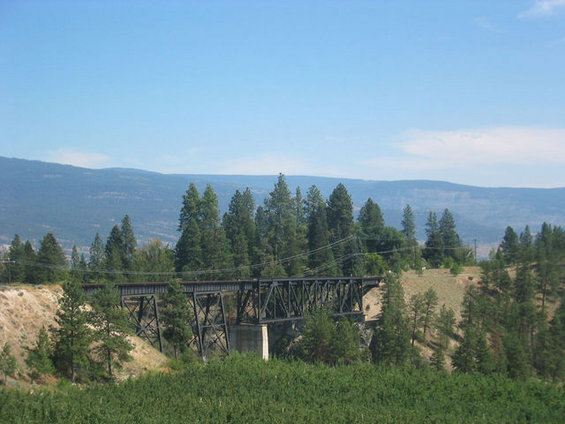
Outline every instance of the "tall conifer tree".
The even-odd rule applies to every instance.
[[[123,247],[122,256],[123,269],[126,271],[131,271],[133,268],[133,263],[135,250],[137,246],[137,242],[135,237],[134,232],[129,215],[126,214],[122,220],[121,225],[121,231]]]
[[[177,272],[186,271],[195,271],[201,269],[202,265],[201,233],[200,230],[200,197],[197,188],[192,182],[183,197],[183,205],[180,212],[178,230],[182,233],[177,243],[175,251],[175,268]]]
[[[69,376],[74,384],[78,373],[82,371],[86,371],[89,363],[88,355],[92,332],[87,324],[88,320],[85,308],[85,300],[82,289],[79,283],[71,280],[63,283],[63,293],[58,302],[59,308],[56,314],[55,320],[57,325],[50,328],[54,345],[54,356],[56,369],[64,375]]]
[[[295,208],[284,175],[280,174],[273,190],[265,200],[265,210],[268,228],[266,236],[271,252],[273,258],[276,263],[282,259],[294,257],[290,260],[286,260],[281,264],[284,268],[287,275],[298,275],[301,268],[301,260],[295,257],[298,253],[296,218]]]
[[[335,268],[333,252],[329,246],[330,242],[330,237],[327,220],[326,205],[322,196],[318,188],[314,184],[308,191],[306,201],[307,236],[308,244],[308,249],[310,252],[308,266],[315,274],[320,273],[326,275],[331,275],[335,274]]]
[[[170,343],[173,347],[175,359],[181,353],[185,351],[192,337],[192,331],[189,323],[191,320],[191,313],[187,297],[183,292],[181,286],[177,280],[170,280],[167,293],[163,298],[164,309],[163,312],[163,324],[165,328],[163,335]]]
[[[40,282],[55,282],[61,279],[65,276],[67,263],[66,258],[61,247],[52,233],[47,233],[42,240],[37,255],[38,267],[37,271],[38,277]]]
[[[219,269],[226,268],[227,264],[226,240],[224,230],[220,225],[217,196],[210,185],[207,185],[200,202],[200,229],[201,241],[202,263],[204,269],[210,271],[209,278],[219,278],[220,274],[213,272]]]
[[[355,264],[355,254],[358,253],[356,244],[354,245],[351,240],[344,242],[345,239],[351,239],[354,234],[353,205],[351,198],[345,186],[341,182],[333,190],[328,200],[327,214],[328,226],[330,234],[330,242],[335,243],[333,247],[333,253],[335,258],[341,265],[337,271],[342,275],[352,275]]]
[[[410,342],[410,329],[407,319],[403,288],[397,276],[393,274],[389,274],[386,279],[381,312],[377,319],[377,325],[372,339],[370,348],[375,362],[391,365],[400,365],[404,363],[411,357],[412,353]]]
[[[254,207],[253,197],[250,190],[247,188],[243,194],[237,189],[229,204],[228,212],[224,214],[223,225],[226,235],[230,243],[232,255],[233,264],[236,269],[235,276],[239,278],[245,278],[251,276],[251,271],[249,267],[254,257],[255,233],[255,224],[253,219]]]
[[[106,364],[108,378],[113,378],[113,370],[122,366],[123,362],[130,361],[132,358],[129,352],[134,348],[126,337],[130,330],[129,324],[127,320],[127,311],[119,307],[120,305],[120,297],[117,289],[114,283],[110,281],[106,281],[102,289],[100,289],[95,293],[92,304],[93,310],[90,314],[90,322],[94,327],[94,336],[95,346],[92,351],[100,360]]]

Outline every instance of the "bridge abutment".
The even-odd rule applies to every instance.
[[[242,324],[230,326],[230,344],[232,349],[242,353],[247,352],[251,352],[255,353],[265,360],[268,360],[269,356],[269,346],[268,329],[266,324]]]

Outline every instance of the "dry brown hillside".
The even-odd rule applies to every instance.
[[[458,321],[460,318],[460,309],[465,289],[470,285],[476,284],[480,276],[480,267],[465,267],[462,273],[456,276],[452,275],[448,269],[440,269],[424,270],[421,275],[413,271],[404,272],[401,277],[401,281],[404,287],[405,297],[407,301],[416,293],[424,292],[430,288],[434,289],[438,295],[439,300],[438,305],[444,304],[448,307],[454,310]],[[364,298],[366,317],[367,320],[374,320],[380,311],[380,307],[381,289],[372,289]]]
[[[25,346],[32,346],[37,337],[39,331],[43,325],[48,329],[54,323],[54,319],[57,308],[57,301],[62,292],[61,286],[40,286],[36,287],[24,285],[0,285],[0,346],[7,342],[18,362],[19,369],[25,372]],[[120,375],[122,378],[136,375],[145,370],[162,368],[166,361],[166,357],[137,336],[130,338],[135,347],[132,355],[135,360],[126,364]]]

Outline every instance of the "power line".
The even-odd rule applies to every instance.
[[[289,257],[255,264],[245,265],[237,267],[216,269],[185,271],[178,272],[174,271],[159,271],[153,272],[121,270],[102,270],[104,269],[93,270],[86,268],[71,268],[70,271],[85,272],[98,274],[115,275],[119,274],[134,275],[145,275],[150,276],[161,275],[165,276],[186,275],[191,275],[214,274],[239,271],[249,269],[259,268],[278,263],[284,264],[298,258],[307,257],[354,239],[354,234],[347,237],[324,246],[305,252],[300,253]],[[60,270],[68,270],[68,265],[42,263],[19,259],[11,262],[23,265],[45,268]]]
[[[204,269],[178,272],[174,271],[143,271],[91,269],[85,268],[71,268],[70,271],[109,275],[165,276],[202,275],[209,274],[218,274],[249,270],[260,268],[275,264],[284,264],[299,258],[306,258],[318,253],[332,248],[338,245],[354,240],[389,241],[402,241],[398,239],[390,239],[361,237],[353,234],[344,238],[312,250],[287,257],[279,259],[274,259],[266,262],[227,268],[209,269]],[[353,252],[310,270],[310,273],[324,270],[340,264],[354,257],[376,254],[380,255],[398,252],[413,250],[415,246],[406,246],[392,249],[372,252]],[[8,263],[59,270],[69,270],[68,266],[66,265],[36,262],[19,259],[17,260],[2,260],[0,263]],[[468,246],[446,247],[438,247],[416,246],[420,249],[431,250],[453,251],[460,250],[469,250]]]

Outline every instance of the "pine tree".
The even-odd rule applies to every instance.
[[[404,237],[405,243],[408,248],[408,262],[413,269],[421,270],[421,254],[416,237],[416,230],[414,213],[409,204],[403,210],[403,217],[401,223],[402,227],[401,231]]]
[[[129,271],[133,270],[133,265],[134,255],[137,244],[133,229],[129,215],[126,214],[122,220],[120,228],[121,232],[123,248],[122,253],[122,261],[124,271]]]
[[[200,199],[199,194],[195,185],[192,182],[183,197],[183,205],[180,212],[178,229],[181,233],[175,249],[175,268],[177,272],[194,271],[201,269],[203,263],[202,258],[200,221]]]
[[[335,272],[334,258],[332,250],[329,246],[330,242],[330,236],[328,228],[326,209],[326,205],[318,188],[314,185],[308,190],[306,202],[307,235],[308,245],[308,249],[311,253],[309,257],[308,265],[314,274],[321,273],[332,276]]]
[[[360,232],[360,236],[364,241],[365,252],[372,253],[378,252],[382,242],[384,227],[384,219],[380,208],[378,204],[374,203],[372,199],[369,198],[360,210],[358,218]]]
[[[7,381],[7,377],[15,373],[17,369],[17,363],[15,357],[11,354],[11,350],[9,344],[5,343],[1,352],[0,353],[0,372],[4,377],[4,385]]]
[[[167,293],[163,298],[163,324],[165,328],[163,335],[168,342],[173,346],[175,359],[179,353],[185,352],[192,337],[192,331],[189,324],[191,320],[191,313],[187,297],[183,292],[181,286],[177,280],[170,280]]]
[[[89,362],[88,357],[89,345],[91,341],[91,331],[87,324],[88,320],[85,308],[85,300],[80,283],[71,280],[64,283],[62,296],[58,302],[59,308],[55,316],[56,326],[50,328],[51,335],[54,342],[54,361],[56,369],[64,375],[69,376],[74,384],[78,373],[87,369]]]
[[[265,264],[274,260],[271,251],[272,250],[268,244],[268,240],[267,236],[269,228],[267,214],[263,206],[258,206],[255,214],[255,218],[254,222],[255,226],[255,230],[254,253],[252,257],[254,263],[259,264]],[[263,273],[265,266],[257,267],[253,270],[253,274],[256,278]]]
[[[78,252],[76,245],[73,245],[71,256],[70,271],[70,277],[82,283],[84,280],[84,274],[85,268],[81,267],[84,265],[81,262],[81,257]]]
[[[234,276],[238,278],[248,278],[251,274],[251,269],[248,267],[255,256],[254,248],[255,244],[255,224],[253,218],[254,208],[254,201],[250,190],[247,188],[243,194],[237,189],[231,200],[229,206],[228,211],[223,218],[223,226],[226,236],[230,243],[233,265],[236,269]]]
[[[308,249],[308,243],[307,236],[308,226],[306,214],[306,201],[303,197],[300,187],[296,187],[295,197],[293,198],[294,204],[296,224],[296,249],[298,253],[302,252],[306,252]],[[305,265],[305,261],[301,259],[298,266],[301,268]]]
[[[218,274],[214,271],[227,267],[227,255],[225,250],[226,242],[224,230],[219,224],[219,219],[218,202],[217,197],[212,188],[211,185],[207,185],[206,189],[203,194],[200,204],[200,226],[201,242],[202,262],[203,268],[209,271],[208,278],[218,278]]]
[[[412,354],[410,343],[410,330],[408,322],[406,318],[406,308],[402,286],[397,276],[390,273],[386,278],[382,309],[377,319],[377,324],[370,346],[374,362],[392,365],[399,365],[404,363],[409,359]]]
[[[401,223],[402,228],[402,232],[408,244],[411,245],[417,244],[416,238],[415,234],[416,234],[415,220],[414,213],[409,203],[403,210],[403,217]]]
[[[422,323],[423,336],[423,340],[426,341],[426,336],[428,331],[432,325],[434,319],[435,313],[435,309],[438,303],[438,297],[436,292],[430,287],[423,295]]]
[[[507,361],[507,369],[508,375],[512,378],[522,380],[526,379],[530,374],[530,367],[526,350],[520,336],[515,331],[507,332],[503,338],[504,353]]]
[[[512,285],[512,280],[506,268],[506,262],[500,249],[492,256],[490,261],[483,261],[480,263],[481,271],[481,277],[479,283],[484,291],[498,297],[503,296],[509,296]]]
[[[534,255],[533,246],[533,238],[528,225],[527,224],[524,230],[520,235],[519,241],[520,247],[520,263],[524,265],[530,263],[533,259],[533,253]]]
[[[115,284],[111,281],[106,281],[103,287],[96,292],[93,298],[92,304],[93,310],[90,314],[90,321],[94,328],[93,339],[95,343],[92,353],[107,365],[107,378],[113,378],[113,369],[121,367],[123,363],[132,359],[129,353],[133,348],[131,344],[127,339],[130,328],[127,318],[127,311],[119,307],[120,305],[120,297]]]
[[[413,347],[417,337],[417,333],[421,327],[423,322],[423,316],[425,301],[423,294],[418,293],[412,296],[411,297],[408,303],[409,319],[411,330],[411,342]]]
[[[180,212],[179,221],[179,225],[178,230],[182,232],[190,221],[194,221],[198,222],[200,214],[200,197],[197,189],[194,183],[190,183],[189,187],[186,192],[183,196],[183,204]]]
[[[53,348],[49,339],[49,336],[44,326],[39,331],[37,340],[35,342],[33,347],[27,349],[27,354],[26,363],[31,371],[31,375],[34,380],[40,379],[44,376],[53,374],[55,370],[52,359],[53,353]]]
[[[66,273],[66,258],[61,247],[52,233],[47,233],[42,240],[37,255],[37,260],[39,267],[37,271],[39,281],[43,283],[53,283],[63,278]]]
[[[544,222],[542,225],[541,230],[535,241],[535,252],[537,265],[536,269],[538,278],[537,290],[541,295],[541,307],[542,313],[545,311],[546,297],[555,295],[560,282],[560,271],[558,250],[554,242],[554,237],[551,225]]]
[[[514,281],[514,309],[509,323],[510,327],[520,338],[526,351],[529,351],[530,343],[536,319],[535,292],[535,288],[536,284],[535,277],[529,268],[525,266],[521,266],[517,271],[516,277]]]
[[[477,370],[475,355],[475,349],[477,338],[477,334],[474,328],[467,324],[463,328],[463,336],[459,345],[456,349],[452,357],[452,366],[458,371],[465,373],[469,373]]]
[[[328,200],[327,213],[328,228],[330,233],[330,242],[333,243],[333,254],[336,261],[340,261],[341,265],[337,271],[340,275],[353,275],[353,269],[355,264],[353,259],[358,249],[350,242],[354,232],[353,207],[351,198],[345,186],[340,182],[332,192]]]
[[[335,359],[333,353],[331,344],[335,337],[335,327],[332,318],[331,311],[327,308],[317,308],[305,314],[304,321],[302,328],[302,339],[300,344],[303,358],[310,362],[323,362],[332,363]]]
[[[443,348],[440,346],[439,348],[435,349],[433,354],[430,359],[430,364],[432,368],[438,371],[444,370],[445,368],[445,355],[443,351]]]
[[[443,261],[443,238],[439,230],[439,225],[437,221],[437,216],[435,212],[429,212],[428,218],[425,231],[426,231],[427,239],[425,243],[425,248],[423,254],[424,258],[427,260],[431,267],[439,267]]]
[[[493,353],[488,344],[487,335],[485,331],[482,331],[478,333],[474,348],[474,355],[476,362],[476,366],[478,371],[484,374],[488,374],[492,372],[496,367],[495,360]]]
[[[336,363],[341,364],[350,364],[356,362],[361,358],[359,329],[356,323],[346,318],[341,318],[336,323],[336,327],[335,338],[332,344],[335,352]]]
[[[453,330],[455,326],[456,322],[455,315],[454,311],[450,308],[443,304],[435,321],[434,327],[437,331],[439,343],[440,347],[444,350],[448,349],[450,340],[453,336]]]
[[[510,265],[515,264],[519,261],[520,248],[519,239],[517,234],[511,226],[507,226],[503,239],[500,245],[504,259],[505,263]]]
[[[95,281],[100,279],[101,277],[100,271],[104,270],[105,255],[104,246],[101,238],[98,232],[97,232],[94,240],[90,247],[88,267],[89,271],[90,279]]]
[[[286,275],[298,275],[301,270],[301,259],[297,257],[298,251],[297,234],[295,210],[291,196],[284,175],[280,174],[273,190],[265,200],[265,206],[264,208],[267,219],[267,242],[271,249],[271,253],[274,260],[277,264],[280,259],[293,258],[281,264],[284,267]]]
[[[535,340],[532,353],[533,358],[532,363],[533,366],[541,377],[546,378],[551,376],[552,362],[552,344],[550,328],[545,312],[540,312],[537,317]]]
[[[560,305],[550,323],[549,332],[550,342],[549,340],[548,365],[549,370],[548,370],[554,381],[565,378],[565,298],[562,297]]]
[[[175,271],[186,273],[193,279],[198,279],[198,274],[191,274],[191,271],[196,271],[202,269],[202,252],[200,242],[201,238],[200,231],[197,221],[191,220],[187,224],[180,237],[177,243],[175,251]]]
[[[40,282],[40,276],[37,272],[37,255],[33,248],[33,247],[29,240],[26,240],[24,247],[24,259],[25,263],[24,270],[24,282],[28,284],[36,284]]]
[[[457,263],[461,263],[465,259],[461,255],[459,249],[461,246],[460,238],[456,231],[455,219],[449,209],[444,209],[438,225],[438,230],[442,241],[441,245],[442,249],[442,254],[444,257],[451,257]]]
[[[11,280],[11,282],[25,282],[25,267],[31,265],[26,263],[26,256],[24,248],[24,245],[21,240],[19,235],[15,234],[8,251],[9,269],[7,269],[7,273],[9,271],[10,275],[5,277],[4,280],[5,281]]]
[[[123,261],[124,243],[122,233],[120,227],[115,224],[112,228],[107,240],[105,248],[105,266],[106,270],[112,272],[106,277],[114,281],[119,281],[123,280]]]

